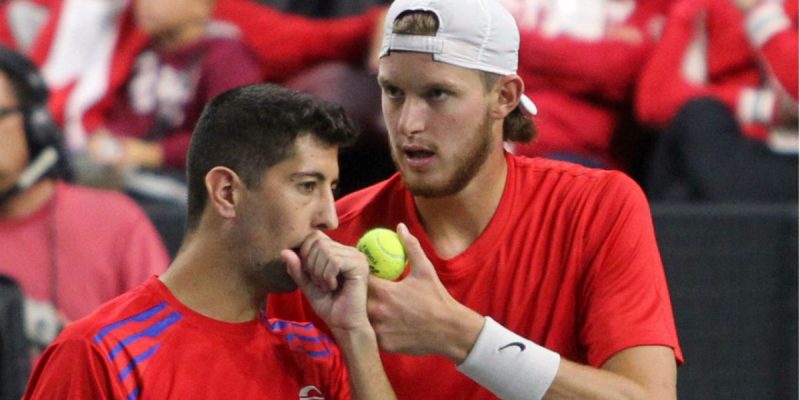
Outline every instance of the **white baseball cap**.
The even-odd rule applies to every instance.
[[[520,37],[517,25],[511,14],[497,0],[396,0],[391,4],[386,17],[380,57],[388,56],[392,50],[430,53],[435,61],[462,67],[506,76],[517,73]],[[427,11],[436,15],[439,23],[438,31],[435,36],[396,34],[392,32],[394,22],[399,15],[408,11]],[[523,93],[520,102],[521,107],[532,116],[538,112],[535,104]]]

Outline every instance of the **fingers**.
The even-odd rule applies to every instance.
[[[310,281],[322,289],[329,291],[337,290],[340,285],[340,280],[355,279],[363,279],[368,273],[368,266],[365,256],[353,247],[343,245],[331,239],[322,232],[318,231],[308,236],[301,246],[299,252],[302,270],[308,275]]]
[[[409,275],[414,276],[420,276],[424,275],[435,274],[434,267],[424,252],[418,239],[412,235],[404,223],[399,223],[396,230],[406,251],[407,256],[411,269]]]
[[[308,277],[303,273],[301,261],[298,255],[293,250],[285,249],[280,252],[280,257],[287,267],[287,271],[290,276],[301,289],[306,286],[309,281]]]

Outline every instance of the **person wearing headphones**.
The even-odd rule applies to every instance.
[[[133,201],[121,193],[85,188],[68,183],[70,169],[62,143],[62,138],[47,109],[48,90],[34,65],[19,54],[0,46],[0,273],[18,283],[25,298],[23,316],[26,335],[33,345],[43,348],[54,338],[64,324],[84,316],[104,302],[138,285],[152,275],[164,272],[169,261],[165,247],[149,219]]]

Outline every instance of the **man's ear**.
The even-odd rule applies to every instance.
[[[493,117],[500,119],[504,118],[509,114],[517,107],[524,92],[524,84],[521,78],[517,75],[510,75],[499,78],[492,93],[496,101],[491,111]]]
[[[216,214],[225,219],[230,219],[236,217],[236,206],[241,197],[240,191],[244,188],[244,184],[236,172],[226,167],[218,166],[211,169],[205,176],[205,184],[208,195],[208,203],[210,207]]]

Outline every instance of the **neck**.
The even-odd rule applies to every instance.
[[[45,205],[53,196],[55,192],[56,185],[54,179],[42,179],[29,188],[13,196],[0,206],[0,214],[4,217],[12,219],[23,218],[35,212]]]
[[[225,240],[215,236],[202,233],[198,232],[190,234],[177,256],[168,269],[160,278],[178,300],[191,309],[205,316],[222,321],[234,323],[250,321],[256,319],[267,294],[265,290],[254,287],[253,283],[242,274],[240,268],[241,263],[233,250],[224,246]]]
[[[459,192],[450,196],[438,198],[429,198],[415,197],[415,203],[422,222],[431,241],[439,256],[446,259],[451,258],[463,252],[476,240],[489,224],[502,198],[508,172],[508,168],[503,151],[495,151],[490,155],[485,164],[478,173],[466,187]]]

